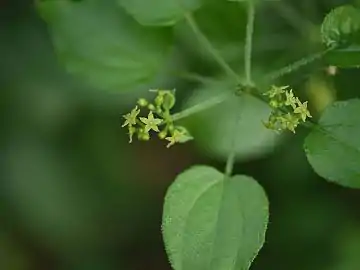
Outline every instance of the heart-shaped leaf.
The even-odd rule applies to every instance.
[[[268,201],[265,193],[261,186],[251,177],[241,175],[226,179],[223,174],[213,168],[205,166],[194,166],[178,176],[167,192],[165,200],[162,229],[166,248],[171,264],[175,270],[223,270],[248,269],[264,243],[266,229],[268,221]]]

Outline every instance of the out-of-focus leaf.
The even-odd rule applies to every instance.
[[[68,155],[56,148],[25,136],[13,139],[7,148],[5,159],[5,179],[2,183],[1,187],[5,192],[8,201],[13,207],[13,214],[21,222],[23,230],[27,232],[36,239],[37,243],[67,259],[73,259],[84,254],[109,247],[115,239],[127,240],[139,228],[134,224],[142,224],[138,221],[145,216],[138,213],[149,205],[146,195],[131,180],[135,173],[128,175],[127,170],[131,170],[131,163],[121,159],[121,151],[116,151],[115,134],[106,132],[106,128],[100,126],[98,133],[93,134],[90,129],[87,136],[79,143],[72,147],[74,152]],[[110,140],[112,144],[101,144],[100,135],[102,139]],[[133,195],[141,193],[141,201]],[[123,223],[123,219],[128,219],[128,223]],[[129,181],[123,181],[124,175]],[[127,161],[131,156],[127,154]]]
[[[120,5],[125,8],[127,12],[133,16],[140,24],[147,26],[170,26],[175,24],[184,17],[186,12],[191,12],[199,8],[200,8],[202,0],[145,0],[147,1],[139,0],[117,0]]]
[[[62,1],[38,1],[37,8],[41,15],[48,24],[55,48],[61,62],[63,62],[69,72],[81,77],[93,86],[100,89],[107,89],[121,91],[126,91],[152,80],[165,65],[169,55],[172,42],[171,29],[148,29],[139,25],[112,1],[97,1],[93,0],[75,1],[66,0]]]
[[[317,113],[321,113],[329,104],[333,103],[336,99],[336,91],[331,83],[323,78],[318,76],[311,76],[307,82],[305,88],[306,86],[306,93],[309,98],[309,102],[311,106]]]
[[[195,139],[194,142],[207,154],[214,157],[222,159],[226,159],[228,155],[234,148],[233,141],[233,137],[237,138],[235,146],[237,158],[243,160],[249,160],[265,154],[272,150],[276,143],[279,136],[273,131],[266,129],[262,122],[267,120],[270,113],[270,109],[266,104],[251,96],[246,95],[242,97],[230,99],[216,106],[195,115],[188,119],[184,122]],[[205,85],[194,92],[184,107],[185,108],[192,106],[219,94],[229,91],[234,91],[236,86],[231,82],[224,80],[219,80]]]
[[[16,214],[22,222],[25,229],[36,235],[38,242],[54,249],[62,252],[67,249],[74,251],[86,245],[89,249],[99,240],[97,235],[95,217],[89,198],[74,186],[76,182],[75,178],[64,165],[64,163],[55,156],[53,151],[40,144],[28,139],[22,138],[23,141],[17,140],[16,145],[12,144],[7,148],[6,163],[6,181],[3,187],[9,197],[9,201],[13,204]]]

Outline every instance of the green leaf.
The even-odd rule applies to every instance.
[[[185,13],[194,11],[200,7],[202,0],[149,0],[145,1],[141,0],[117,0],[120,5],[125,8],[127,12],[133,16],[140,24],[147,26],[168,26],[175,25],[179,20],[183,19]]]
[[[325,55],[325,61],[329,64],[344,68],[360,67],[360,10],[350,5],[346,5],[333,9],[325,18],[321,28],[322,39],[324,44],[329,47],[334,46],[339,47]]]
[[[251,177],[240,175],[224,180],[224,175],[212,167],[204,166],[194,166],[178,176],[167,192],[164,207],[162,228],[166,249],[172,265],[175,270],[223,270],[248,269],[264,243],[268,219],[268,200],[262,187]]]
[[[354,188],[360,188],[360,142],[359,138],[360,130],[360,99],[351,99],[353,100],[335,102],[324,111],[319,121],[321,128],[315,128],[308,136],[305,141],[304,148],[309,162],[317,174],[329,180],[343,186]]]
[[[360,26],[360,11],[354,7],[350,5],[346,5],[335,8],[331,11],[325,18],[322,24],[321,29],[322,39],[324,44],[329,47],[334,46],[338,46],[346,44],[351,44],[355,42],[359,42]]]
[[[360,65],[360,44],[358,45],[352,45],[348,47],[344,48],[337,49],[326,54],[324,60],[330,65],[331,65],[344,68],[352,68],[357,67],[357,69]]]
[[[188,127],[190,133],[194,136],[196,145],[208,155],[223,160],[225,160],[233,148],[233,137],[237,135],[236,150],[236,156],[238,160],[249,160],[260,156],[270,152],[280,139],[280,136],[273,131],[265,128],[262,122],[267,120],[270,114],[271,110],[266,104],[251,96],[245,95],[242,97],[230,99],[218,105],[184,120],[184,125]],[[191,96],[183,108],[187,108],[227,91],[234,91],[236,87],[233,82],[225,80],[219,80],[204,85]],[[236,128],[233,126],[238,123]]]
[[[172,41],[170,29],[148,29],[140,26],[135,21],[116,5],[115,1],[106,1],[90,0],[76,1],[64,0],[62,1],[38,1],[37,8],[41,15],[48,24],[55,49],[61,61],[69,72],[83,78],[87,82],[97,88],[124,91],[149,82],[157,75],[167,61]]]

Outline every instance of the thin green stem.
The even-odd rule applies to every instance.
[[[240,83],[240,78],[230,66],[226,62],[212,45],[205,35],[201,31],[191,13],[187,13],[185,16],[186,20],[198,39],[214,58],[229,76],[233,78],[236,82]],[[246,28],[245,53],[244,67],[246,78],[246,84],[249,86],[253,85],[251,71],[252,57],[252,43],[254,29],[255,13],[254,1],[248,0],[248,16]],[[264,82],[277,79],[285,75],[293,72],[304,66],[309,64],[321,58],[330,51],[334,49],[333,47],[297,61],[277,71],[271,73],[266,76]],[[217,105],[232,97],[228,92],[200,103],[173,115],[171,117],[174,122],[184,118],[202,111]],[[225,174],[229,176],[232,174],[232,170],[235,158],[235,146],[233,152],[229,155],[226,166]],[[261,92],[254,86],[250,94],[268,104],[267,100],[263,97]],[[198,76],[186,74],[186,77],[202,82],[206,82],[209,81]],[[318,124],[312,122],[303,126],[312,127]],[[236,141],[236,137],[235,135],[234,141]]]
[[[173,121],[177,121],[184,118],[215,106],[223,102],[233,96],[233,93],[225,92],[227,93],[222,93],[222,94],[206,100],[206,101],[199,103],[193,106],[178,113],[173,114],[171,117]]]
[[[244,83],[248,86],[253,84],[252,79],[252,44],[254,28],[255,14],[255,8],[253,0],[247,0],[247,14],[246,35],[245,39],[244,60],[244,64],[246,83]],[[237,128],[241,120],[241,116],[236,115],[237,118],[234,128],[232,143],[231,147],[231,151],[227,159],[225,170],[225,179],[229,179],[232,174],[235,161],[238,135],[237,137]]]
[[[237,128],[241,120],[241,115],[236,115],[236,117],[238,117],[235,122],[233,134],[234,134],[234,136],[231,143],[231,151],[228,156],[225,168],[225,179],[229,179],[230,178],[232,174],[235,161],[237,144],[237,138],[238,140],[237,132]]]
[[[213,57],[219,65],[223,68],[225,72],[237,82],[241,81],[239,77],[236,73],[226,62],[223,58],[218,52],[212,45],[208,39],[202,32],[200,29],[191,13],[185,13],[185,18],[188,24],[198,39]]]
[[[247,4],[247,14],[246,35],[245,43],[244,56],[244,67],[245,71],[246,85],[252,85],[251,67],[252,61],[252,46],[254,27],[255,13],[255,9],[254,2],[252,1],[248,1]]]
[[[302,67],[322,58],[323,57],[335,48],[332,47],[320,52],[318,52],[307,57],[301,59],[295,62],[276,71],[272,72],[267,75],[265,75],[264,81],[270,81],[275,80],[279,78],[295,71],[301,68]]]
[[[232,96],[228,93],[220,95],[200,103],[173,115],[172,116],[173,121],[177,121],[181,119],[197,113],[217,105],[223,102]],[[330,48],[326,50],[321,52],[320,52],[308,57],[295,62],[281,69],[266,76],[264,81],[273,80],[292,72],[322,57],[327,53],[335,48]],[[254,87],[250,94],[255,97],[269,105],[266,99],[258,89]],[[312,121],[307,125],[303,125],[307,127],[312,127],[317,124]],[[250,69],[250,79],[251,77],[251,67]],[[251,61],[251,55],[250,58]]]
[[[172,73],[172,75],[185,80],[196,82],[203,84],[205,84],[210,83],[214,81],[214,79],[207,77],[205,77],[195,73],[192,73],[184,71],[185,72],[176,72]]]
[[[227,179],[231,177],[233,169],[235,162],[236,153],[235,150],[232,150],[232,151],[229,155],[227,159],[225,171],[225,178]]]

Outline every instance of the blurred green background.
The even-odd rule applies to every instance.
[[[150,96],[147,89],[157,87],[176,88],[179,102],[176,110],[186,107],[211,87],[201,86],[198,82],[171,76],[159,76],[157,83],[125,93],[104,91],[90,87],[82,81],[66,73],[56,58],[45,23],[37,16],[32,0],[1,0],[0,5],[0,99],[1,120],[0,233],[0,270],[63,270],[102,270],[125,269],[133,270],[170,269],[163,247],[160,228],[164,193],[178,173],[194,164],[210,164],[222,170],[227,152],[226,143],[227,134],[218,134],[218,125],[222,125],[234,108],[230,106],[220,107],[183,122],[195,135],[195,141],[168,149],[164,148],[164,142],[154,139],[147,143],[135,142],[129,145],[126,130],[121,128],[122,115],[131,109],[139,96]],[[308,164],[301,145],[308,131],[300,129],[297,135],[275,138],[258,127],[254,119],[263,117],[264,109],[250,102],[245,119],[239,134],[240,148],[234,173],[246,173],[256,178],[266,189],[270,202],[270,222],[265,246],[252,266],[253,270],[274,269],[311,270],[360,270],[360,195],[358,191],[343,188],[327,182],[316,175]],[[320,0],[289,0],[260,6],[256,22],[254,68],[258,77],[320,48],[318,30],[323,18],[330,9],[342,4],[360,4],[360,1]],[[359,96],[358,84],[359,70],[339,70],[336,76],[329,76],[323,64],[319,63],[285,78],[279,83],[291,85],[298,94],[309,101],[315,118],[329,102]],[[245,12],[219,0],[209,0],[209,4],[195,14],[201,27],[231,65],[241,72]],[[207,76],[220,76],[220,69],[198,45],[185,25],[179,24],[175,30],[177,43],[176,54],[169,65]]]

